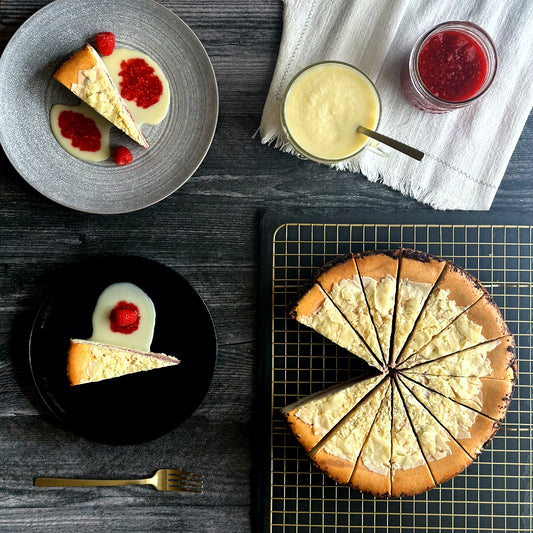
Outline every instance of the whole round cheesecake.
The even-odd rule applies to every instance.
[[[315,465],[338,482],[377,496],[401,496],[421,493],[449,480],[464,470],[491,440],[505,418],[516,380],[516,349],[514,340],[497,306],[478,280],[454,263],[419,251],[399,249],[343,255],[323,266],[303,289],[290,309],[290,316],[368,363],[368,373],[301,399],[282,409],[290,428]]]

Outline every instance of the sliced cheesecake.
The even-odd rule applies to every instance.
[[[88,44],[78,51],[62,64],[53,76],[68,89],[114,125],[143,147],[147,148],[148,144],[127,108],[106,67],[95,49]]]
[[[397,367],[427,345],[433,338],[446,328],[462,313],[483,296],[487,294],[485,290],[473,276],[453,263],[448,262],[437,282],[434,286],[418,319],[401,352],[397,357],[396,362]]]
[[[382,354],[374,325],[372,321],[353,254],[349,253],[334,260],[324,266],[317,275],[317,282],[358,333],[366,342],[373,354],[385,364],[387,364]]]
[[[342,484],[348,483],[352,476],[358,458],[379,410],[384,396],[390,386],[390,378],[385,378],[368,394],[340,421],[332,429],[309,453],[310,457],[314,464],[334,480]]]
[[[472,463],[473,459],[436,420],[425,407],[421,404],[404,384],[399,379],[397,382],[408,413],[413,425],[416,429],[416,433],[422,452],[436,484],[444,483],[457,475]]]
[[[352,488],[381,497],[391,496],[391,468],[390,463],[391,455],[392,409],[392,390],[389,386],[362,450],[350,479],[349,483]]]
[[[393,343],[391,349],[390,362],[393,367],[408,338],[433,288],[446,265],[446,261],[422,252],[410,250],[402,250],[398,275],[399,279],[396,300],[396,306],[394,322]]]
[[[70,385],[77,385],[109,379],[134,373],[162,368],[179,364],[180,360],[174,357],[159,353],[145,352],[84,340],[72,339],[70,345],[67,361],[67,374]]]
[[[375,252],[366,252],[356,255],[355,260],[360,276],[371,315],[381,347],[381,351],[386,365],[388,364],[390,353],[390,346],[393,328],[393,317],[395,305],[398,269],[402,250],[387,250]]]
[[[419,494],[447,481],[463,471],[492,439],[508,411],[517,375],[516,348],[514,339],[498,308],[479,281],[452,262],[412,250],[401,249],[344,255],[328,263],[313,276],[308,287],[289,312],[291,316],[379,369],[382,374],[362,376],[356,383],[346,382],[299,401],[283,410],[293,432],[316,466],[338,482],[377,496],[398,497]]]
[[[383,370],[382,361],[370,350],[364,341],[331,300],[318,283],[314,283],[297,301],[288,314],[299,322],[313,329],[334,343],[363,359],[369,364]]]

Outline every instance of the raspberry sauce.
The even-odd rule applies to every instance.
[[[58,119],[58,123],[60,130],[62,136],[71,140],[72,146],[82,151],[93,152],[97,152],[101,147],[101,134],[94,120],[85,116],[81,113],[72,111],[65,110],[60,112]]]
[[[126,100],[135,102],[137,106],[146,109],[158,103],[163,92],[163,83],[155,73],[155,71],[143,58],[132,58],[121,61],[119,75],[122,79],[120,82],[120,88],[121,96]]]
[[[447,30],[434,34],[423,44],[418,57],[418,72],[423,83],[430,93],[443,100],[454,102],[460,102],[468,100],[476,95],[483,85],[486,79],[488,71],[488,62],[486,54],[478,42],[468,34],[455,30]]]
[[[110,324],[109,324],[111,331],[124,334],[130,334],[134,332],[139,328],[140,314],[138,306],[132,303],[124,301],[119,301],[112,310],[110,314]]]

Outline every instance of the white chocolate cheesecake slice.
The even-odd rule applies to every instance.
[[[484,342],[475,346],[446,355],[432,361],[425,361],[412,366],[407,370],[412,374],[417,374],[441,376],[486,377],[501,380],[514,381],[517,373],[516,348],[513,336],[508,335],[497,339]]]
[[[77,385],[105,380],[143,371],[147,371],[180,364],[179,359],[164,354],[149,352],[142,352],[127,348],[123,348],[84,340],[72,339],[70,345],[67,362],[67,374],[70,385]]]
[[[333,427],[330,433],[309,452],[311,459],[316,466],[334,480],[342,484],[348,483],[352,475],[357,460],[381,405],[384,396],[390,385],[390,380],[386,378],[369,394],[344,418]]]
[[[466,452],[435,419],[399,379],[398,385],[411,421],[416,430],[416,434],[422,451],[433,478],[437,484],[444,483],[461,472],[472,463],[473,459]]]
[[[148,144],[127,108],[105,65],[96,51],[91,45],[87,44],[78,51],[60,66],[58,70],[54,73],[54,77],[68,89],[114,125],[143,147],[147,148]]]
[[[502,318],[498,308],[488,295],[484,295],[458,316],[443,330],[432,338],[426,346],[403,361],[400,366],[403,370],[421,362],[431,361],[443,356],[475,346],[488,340],[493,340],[510,334],[509,330]]]
[[[390,465],[391,453],[392,409],[392,391],[389,385],[369,434],[360,454],[349,482],[350,486],[363,492],[367,492],[379,497],[391,496],[391,469]]]
[[[462,313],[487,293],[479,282],[467,272],[449,261],[437,282],[434,286],[418,319],[410,335],[396,361],[396,367],[398,367],[415,353],[422,349],[437,335],[449,325]]]
[[[412,393],[426,408],[432,415],[454,438],[457,443],[474,459],[490,441],[500,426],[500,423],[470,408],[456,402],[404,377],[399,378]]]
[[[367,395],[384,379],[381,375],[367,378],[351,380],[304,398],[282,409],[291,430],[300,444],[308,452],[341,420]]]
[[[371,318],[370,313],[353,254],[347,254],[329,263],[322,268],[318,276],[317,281],[352,326],[366,342],[373,354],[385,364],[387,363],[383,357],[374,325]]]
[[[356,255],[355,260],[361,279],[372,318],[381,347],[384,360],[388,365],[390,355],[389,351],[392,333],[393,317],[395,307],[397,278],[401,250],[388,250],[381,252],[366,252]]]
[[[421,252],[410,250],[402,250],[398,276],[399,280],[394,324],[393,342],[390,361],[393,366],[416,322],[430,293],[446,265],[445,260]]]
[[[289,314],[299,322],[313,329],[329,340],[363,359],[372,366],[383,369],[382,363],[368,348],[361,338],[323,290],[317,282],[299,298]]]
[[[392,399],[392,442],[391,465],[392,474],[391,481],[391,495],[396,496],[405,496],[414,495],[429,490],[435,486],[435,482],[432,476],[421,449],[404,404],[401,393],[396,384],[394,383]]]
[[[503,421],[511,399],[513,388],[513,382],[506,380],[495,380],[489,377],[468,377],[446,376],[435,376],[419,374],[415,374],[405,371],[403,375],[416,381],[420,384],[454,401],[477,411],[497,421]]]

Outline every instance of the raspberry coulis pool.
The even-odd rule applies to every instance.
[[[61,133],[66,139],[70,139],[73,146],[80,149],[82,151],[95,152],[101,149],[101,134],[94,120],[81,113],[67,110],[59,113],[58,123]]]

